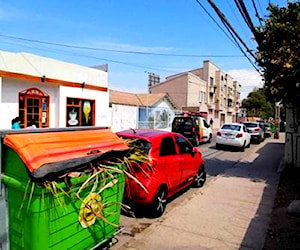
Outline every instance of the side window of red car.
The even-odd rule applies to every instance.
[[[176,138],[176,142],[178,146],[180,154],[191,153],[193,150],[192,146],[183,138],[178,136]]]
[[[166,137],[162,139],[161,144],[159,156],[165,156],[172,155],[176,155],[176,151],[174,142],[172,138],[173,137]]]

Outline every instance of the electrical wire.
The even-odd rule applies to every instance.
[[[248,12],[243,0],[235,0],[235,2],[238,8],[246,23],[254,35],[256,39],[257,37],[257,32],[254,26],[251,18]]]
[[[259,21],[259,22],[262,27],[262,20],[264,20],[260,17],[255,3],[254,0],[252,0],[253,8],[254,6],[256,16]]]
[[[42,47],[30,46],[23,44],[22,43],[22,47],[26,47],[31,49],[35,49],[43,51],[45,51],[61,55],[62,54],[69,56],[93,59],[98,61],[101,60],[107,62],[115,63],[117,64],[121,64],[134,67],[146,69],[158,70],[170,73],[176,73],[179,71],[172,70],[170,70],[175,68],[171,68],[160,66],[144,65],[142,64],[130,63],[122,61],[117,60],[113,60],[105,58],[94,56],[80,54],[74,53],[69,53],[65,51],[53,50],[52,50],[49,48]],[[18,44],[10,43],[4,43],[7,44],[13,45],[17,45],[20,46]]]
[[[263,11],[259,0],[257,0],[259,8],[261,12],[262,16],[264,16],[264,12]]]
[[[242,26],[242,25],[239,18],[237,16],[230,3],[229,4],[229,0],[226,0],[226,2],[227,4],[234,16],[245,37],[247,37],[247,35],[243,27]],[[249,41],[253,43],[253,41],[249,38],[248,42]]]
[[[236,39],[235,37],[238,39],[245,48],[247,51],[255,60],[256,62],[256,58],[255,56],[245,43],[238,34],[233,28],[225,17],[225,16],[215,4],[212,0],[207,0],[211,6],[217,14],[224,25],[233,38],[234,39]],[[256,66],[244,51],[239,44],[238,44],[241,51],[251,64],[256,70],[256,71],[260,73],[259,69]],[[234,37],[233,34],[236,36]]]
[[[197,58],[206,57],[241,57],[237,55],[204,55],[186,54],[182,54],[162,53],[144,52],[138,51],[122,50],[118,50],[99,48],[83,46],[79,46],[66,44],[51,42],[44,41],[31,39],[20,37],[12,36],[8,35],[0,34],[0,37],[2,37],[10,39],[23,41],[35,43],[51,45],[56,46],[69,48],[86,50],[99,51],[117,53],[135,54],[142,55],[160,56],[177,57],[193,57]]]
[[[234,39],[232,39],[220,25],[215,19],[207,10],[201,3],[199,0],[196,0],[196,1],[199,5],[207,14],[213,21],[221,30],[233,44],[237,47],[238,47],[238,45]]]

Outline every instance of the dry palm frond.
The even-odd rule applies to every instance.
[[[31,202],[35,187],[35,182],[30,182],[32,183],[31,190],[28,203],[27,206],[27,210],[28,212]]]
[[[119,181],[117,179],[113,179],[113,180],[105,185],[106,186],[101,187],[99,191],[98,190],[98,194],[99,194],[105,190],[106,189],[113,186],[114,185]]]
[[[106,204],[103,204],[102,201],[101,196],[97,193],[89,193],[89,194],[83,201],[80,210],[78,219],[82,226],[82,227],[86,228],[90,226],[95,223],[96,219],[99,218],[105,222],[115,227],[119,226],[109,221],[104,217],[103,212],[105,208]]]
[[[17,217],[20,217],[21,212],[23,208],[27,195],[28,189],[31,183],[31,180],[28,180],[24,193],[23,199],[21,203],[21,205],[19,209],[19,211]]]
[[[152,171],[151,164],[147,154],[143,152],[143,148],[136,147],[136,139],[130,139],[125,141],[130,149],[124,157],[116,158],[111,158],[111,159],[99,162],[90,162],[78,168],[73,172],[69,172],[61,176],[60,180],[64,180],[66,187],[64,190],[56,181],[45,181],[41,184],[48,189],[50,194],[54,197],[56,197],[61,207],[65,207],[65,203],[61,198],[65,196],[70,197],[71,191],[81,203],[81,207],[78,216],[80,224],[85,228],[95,223],[96,219],[99,218],[104,222],[117,227],[119,227],[106,219],[104,215],[110,214],[110,212],[104,210],[113,202],[103,203],[101,196],[102,192],[112,187],[117,184],[119,180],[115,176],[119,174],[125,174],[134,181],[147,193],[149,192],[135,176],[135,171],[137,170],[143,173],[144,175],[149,177],[149,170]],[[68,180],[71,178],[78,178],[85,175],[87,179],[78,187],[68,185]],[[121,205],[121,209],[129,209],[125,205]],[[34,191],[34,185],[30,188]],[[29,189],[29,183],[26,188]]]
[[[55,181],[45,181],[43,184],[44,187],[46,187],[51,195],[56,198],[58,202],[61,207],[61,208],[66,209],[66,206],[64,200],[63,201],[63,195],[67,196],[68,197],[70,198],[69,194]],[[54,200],[53,202],[54,206],[55,206]]]
[[[97,218],[96,214],[102,214],[102,209],[103,211],[101,200],[102,200],[100,195],[97,193],[90,193],[83,201],[80,209],[78,218],[80,223],[83,228],[86,228],[94,224]]]
[[[100,170],[94,172],[81,186],[77,192],[76,195],[79,195],[81,191],[92,183],[93,183],[95,178],[104,171],[102,170],[104,169],[100,169]],[[94,167],[93,169],[95,170]]]
[[[130,178],[134,180],[147,194],[148,192],[148,191],[145,187],[138,179],[128,172],[127,173],[124,169],[125,174]]]

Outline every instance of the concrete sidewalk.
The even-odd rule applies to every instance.
[[[271,214],[274,201],[279,180],[279,175],[277,171],[283,156],[284,137],[282,134],[279,140],[269,139],[264,146],[256,153],[258,155],[253,162],[249,161],[240,162],[212,181],[192,197],[173,209],[160,220],[124,244],[119,246],[115,244],[114,249],[231,249],[262,249]]]

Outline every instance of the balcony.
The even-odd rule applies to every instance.
[[[217,87],[215,86],[209,86],[209,92],[212,96],[216,91]]]
[[[233,113],[234,112],[235,112],[234,106],[227,106],[227,112]]]

